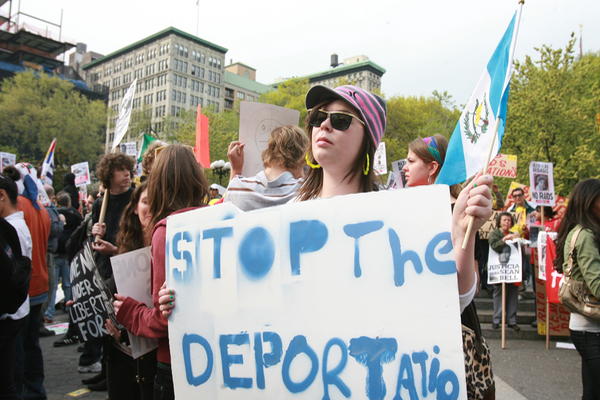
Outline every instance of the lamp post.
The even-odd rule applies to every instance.
[[[210,164],[210,167],[213,172],[213,175],[218,175],[219,185],[223,186],[222,185],[222,177],[227,174],[229,174],[230,168],[231,170],[231,165],[229,162],[225,162],[222,160],[216,160]]]

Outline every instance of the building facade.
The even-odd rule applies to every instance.
[[[136,90],[132,106],[133,112],[140,111],[149,119],[153,132],[160,133],[164,130],[164,120],[167,115],[178,116],[181,110],[194,108],[198,105],[205,107],[211,107],[216,111],[224,110],[224,63],[227,49],[172,27],[170,27],[83,66],[84,76],[89,85],[103,85],[109,88],[108,100],[109,116],[106,135],[106,149],[110,146],[114,138],[114,131],[121,101],[133,81],[137,79]],[[132,137],[126,137],[122,141],[131,141]]]
[[[225,67],[224,76],[225,85],[224,100],[224,108],[228,110],[233,109],[234,101],[257,101],[261,94],[266,93],[274,88],[268,85],[263,84],[256,81],[256,70],[253,68],[242,63],[236,62]]]

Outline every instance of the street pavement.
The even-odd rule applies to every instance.
[[[556,348],[556,342],[552,342],[549,350],[545,350],[545,342],[541,340],[508,340],[506,349],[500,349],[500,340],[489,338],[493,369],[496,379],[497,392],[496,400],[573,400],[581,398],[580,358],[575,350]],[[45,385],[49,400],[77,399],[94,400],[106,400],[107,392],[87,392],[80,380],[94,375],[77,373],[78,356],[77,345],[57,348],[53,347],[53,342],[62,336],[40,338],[43,351],[46,377]],[[66,321],[66,315],[58,310],[56,322]]]

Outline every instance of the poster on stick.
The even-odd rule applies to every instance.
[[[72,285],[72,292],[74,304],[70,307],[69,311],[71,320],[78,329],[80,333],[79,337],[84,341],[88,341],[92,338],[99,338],[108,334],[104,327],[105,321],[108,317],[114,320],[114,312],[108,291],[97,270],[90,242],[86,241],[82,249],[77,254],[72,261],[70,267],[70,277]]]
[[[570,336],[569,326],[570,312],[566,307],[559,303],[551,303],[549,305],[549,332],[550,336]],[[546,289],[548,280],[545,282],[539,279],[536,279],[536,314],[538,326],[538,335],[546,335],[546,309],[547,293]]]
[[[125,154],[133,157],[137,157],[137,143],[135,142],[128,142],[124,143],[121,143],[119,147],[120,147],[120,151]]]
[[[390,174],[392,178],[388,184],[388,189],[397,189],[406,187],[406,179],[405,174],[402,168],[406,165],[407,161],[406,159],[401,159],[392,162],[392,173]]]
[[[153,307],[151,291],[151,255],[150,246],[140,249],[118,255],[110,258],[118,293],[132,298],[142,303],[151,308]],[[133,335],[128,331],[129,340],[131,345],[132,357],[136,359],[158,347],[158,340]]]
[[[517,155],[498,154],[489,164],[488,169],[488,174],[498,177],[511,178],[517,178]]]
[[[387,159],[385,142],[380,142],[378,146],[374,155],[373,168],[374,172],[378,175],[383,175],[388,173],[387,165]]]
[[[245,145],[244,150],[244,163],[242,173],[243,176],[253,176],[264,168],[261,155],[266,148],[271,133],[275,128],[286,125],[298,125],[300,115],[299,111],[278,106],[263,103],[242,101],[240,104],[240,117],[239,140]]]
[[[89,168],[89,164],[86,160],[85,162],[78,163],[71,166],[71,171],[75,176],[75,186],[87,185],[91,184]]]
[[[522,282],[522,261],[520,239],[515,240],[508,240],[500,253],[497,252],[489,245],[488,262],[488,284],[509,283]]]
[[[0,152],[0,167],[3,169],[8,166],[17,164],[16,163],[16,155],[11,153],[5,152]]]
[[[555,206],[555,198],[553,176],[553,164],[545,162],[534,162],[536,161],[530,163],[529,175],[530,177],[530,188],[532,201],[537,205],[546,206]]]
[[[167,225],[167,284],[177,292],[177,303],[169,323],[169,340],[176,398],[244,399],[393,398],[425,397],[455,399],[467,399],[466,394],[456,271],[452,250],[449,193],[446,186],[433,185],[403,190],[376,192],[294,203],[246,213],[238,212],[225,219],[211,214],[210,208],[169,217]],[[397,310],[392,304],[411,304]],[[398,204],[411,212],[398,212]]]

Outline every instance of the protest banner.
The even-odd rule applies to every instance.
[[[85,162],[78,163],[71,166],[71,171],[75,176],[75,186],[87,185],[91,184],[89,168],[89,164],[86,160]]]
[[[5,167],[12,165],[16,165],[16,155],[11,153],[5,152],[0,152],[0,166],[2,167],[2,171]]]
[[[124,96],[118,109],[119,113],[116,123],[114,134],[114,139],[112,145],[112,151],[118,146],[125,135],[128,129],[129,124],[132,110],[133,106],[133,101],[136,89],[137,82],[137,78],[135,78],[128,89]]]
[[[253,176],[264,168],[261,155],[266,148],[271,133],[275,128],[286,125],[298,125],[300,113],[296,110],[288,109],[283,107],[255,102],[242,101],[240,104],[240,117],[239,140],[245,145],[244,150],[244,163],[242,173],[243,176]]]
[[[561,304],[551,303],[549,305],[547,314],[547,307],[546,303],[547,299],[546,282],[552,282],[552,278],[545,282],[539,279],[536,279],[536,304],[537,330],[539,335],[546,335],[546,327],[547,315],[548,315],[549,336],[570,336],[569,325],[570,313],[568,309]]]
[[[92,338],[100,338],[108,333],[104,326],[106,318],[114,319],[114,313],[107,289],[96,268],[90,241],[86,241],[82,249],[77,254],[72,261],[70,267],[70,277],[72,285],[73,304],[69,309],[71,320],[79,330],[81,339],[86,342]]]
[[[143,303],[152,309],[153,305],[151,291],[151,257],[150,246],[140,249],[118,255],[110,258],[118,293],[132,298]],[[158,347],[158,340],[133,335],[131,332],[128,332],[129,340],[131,345],[132,357],[136,359]]]
[[[245,399],[316,398],[423,398],[466,399],[463,352],[460,325],[456,270],[452,250],[449,193],[446,186],[432,185],[400,190],[342,196],[329,199],[293,203],[246,213],[238,212],[231,203],[170,216],[167,223],[166,266],[168,284],[177,294],[177,304],[168,324],[175,398]]]
[[[503,248],[501,253],[496,252],[490,245],[489,247],[488,260],[488,284],[509,283],[522,282],[522,261],[520,239],[515,240],[508,240]]]
[[[555,198],[553,176],[553,163],[531,161],[529,170],[530,182],[530,189],[532,201],[537,205],[544,206],[555,206]]]
[[[388,173],[387,165],[387,161],[386,150],[385,142],[380,142],[374,154],[373,167],[374,172],[378,175],[383,175]]]
[[[517,178],[517,156],[515,155],[498,154],[488,165],[488,174],[498,177],[511,178]]]
[[[125,154],[133,157],[137,157],[137,143],[135,142],[128,142],[120,144],[120,151]]]

